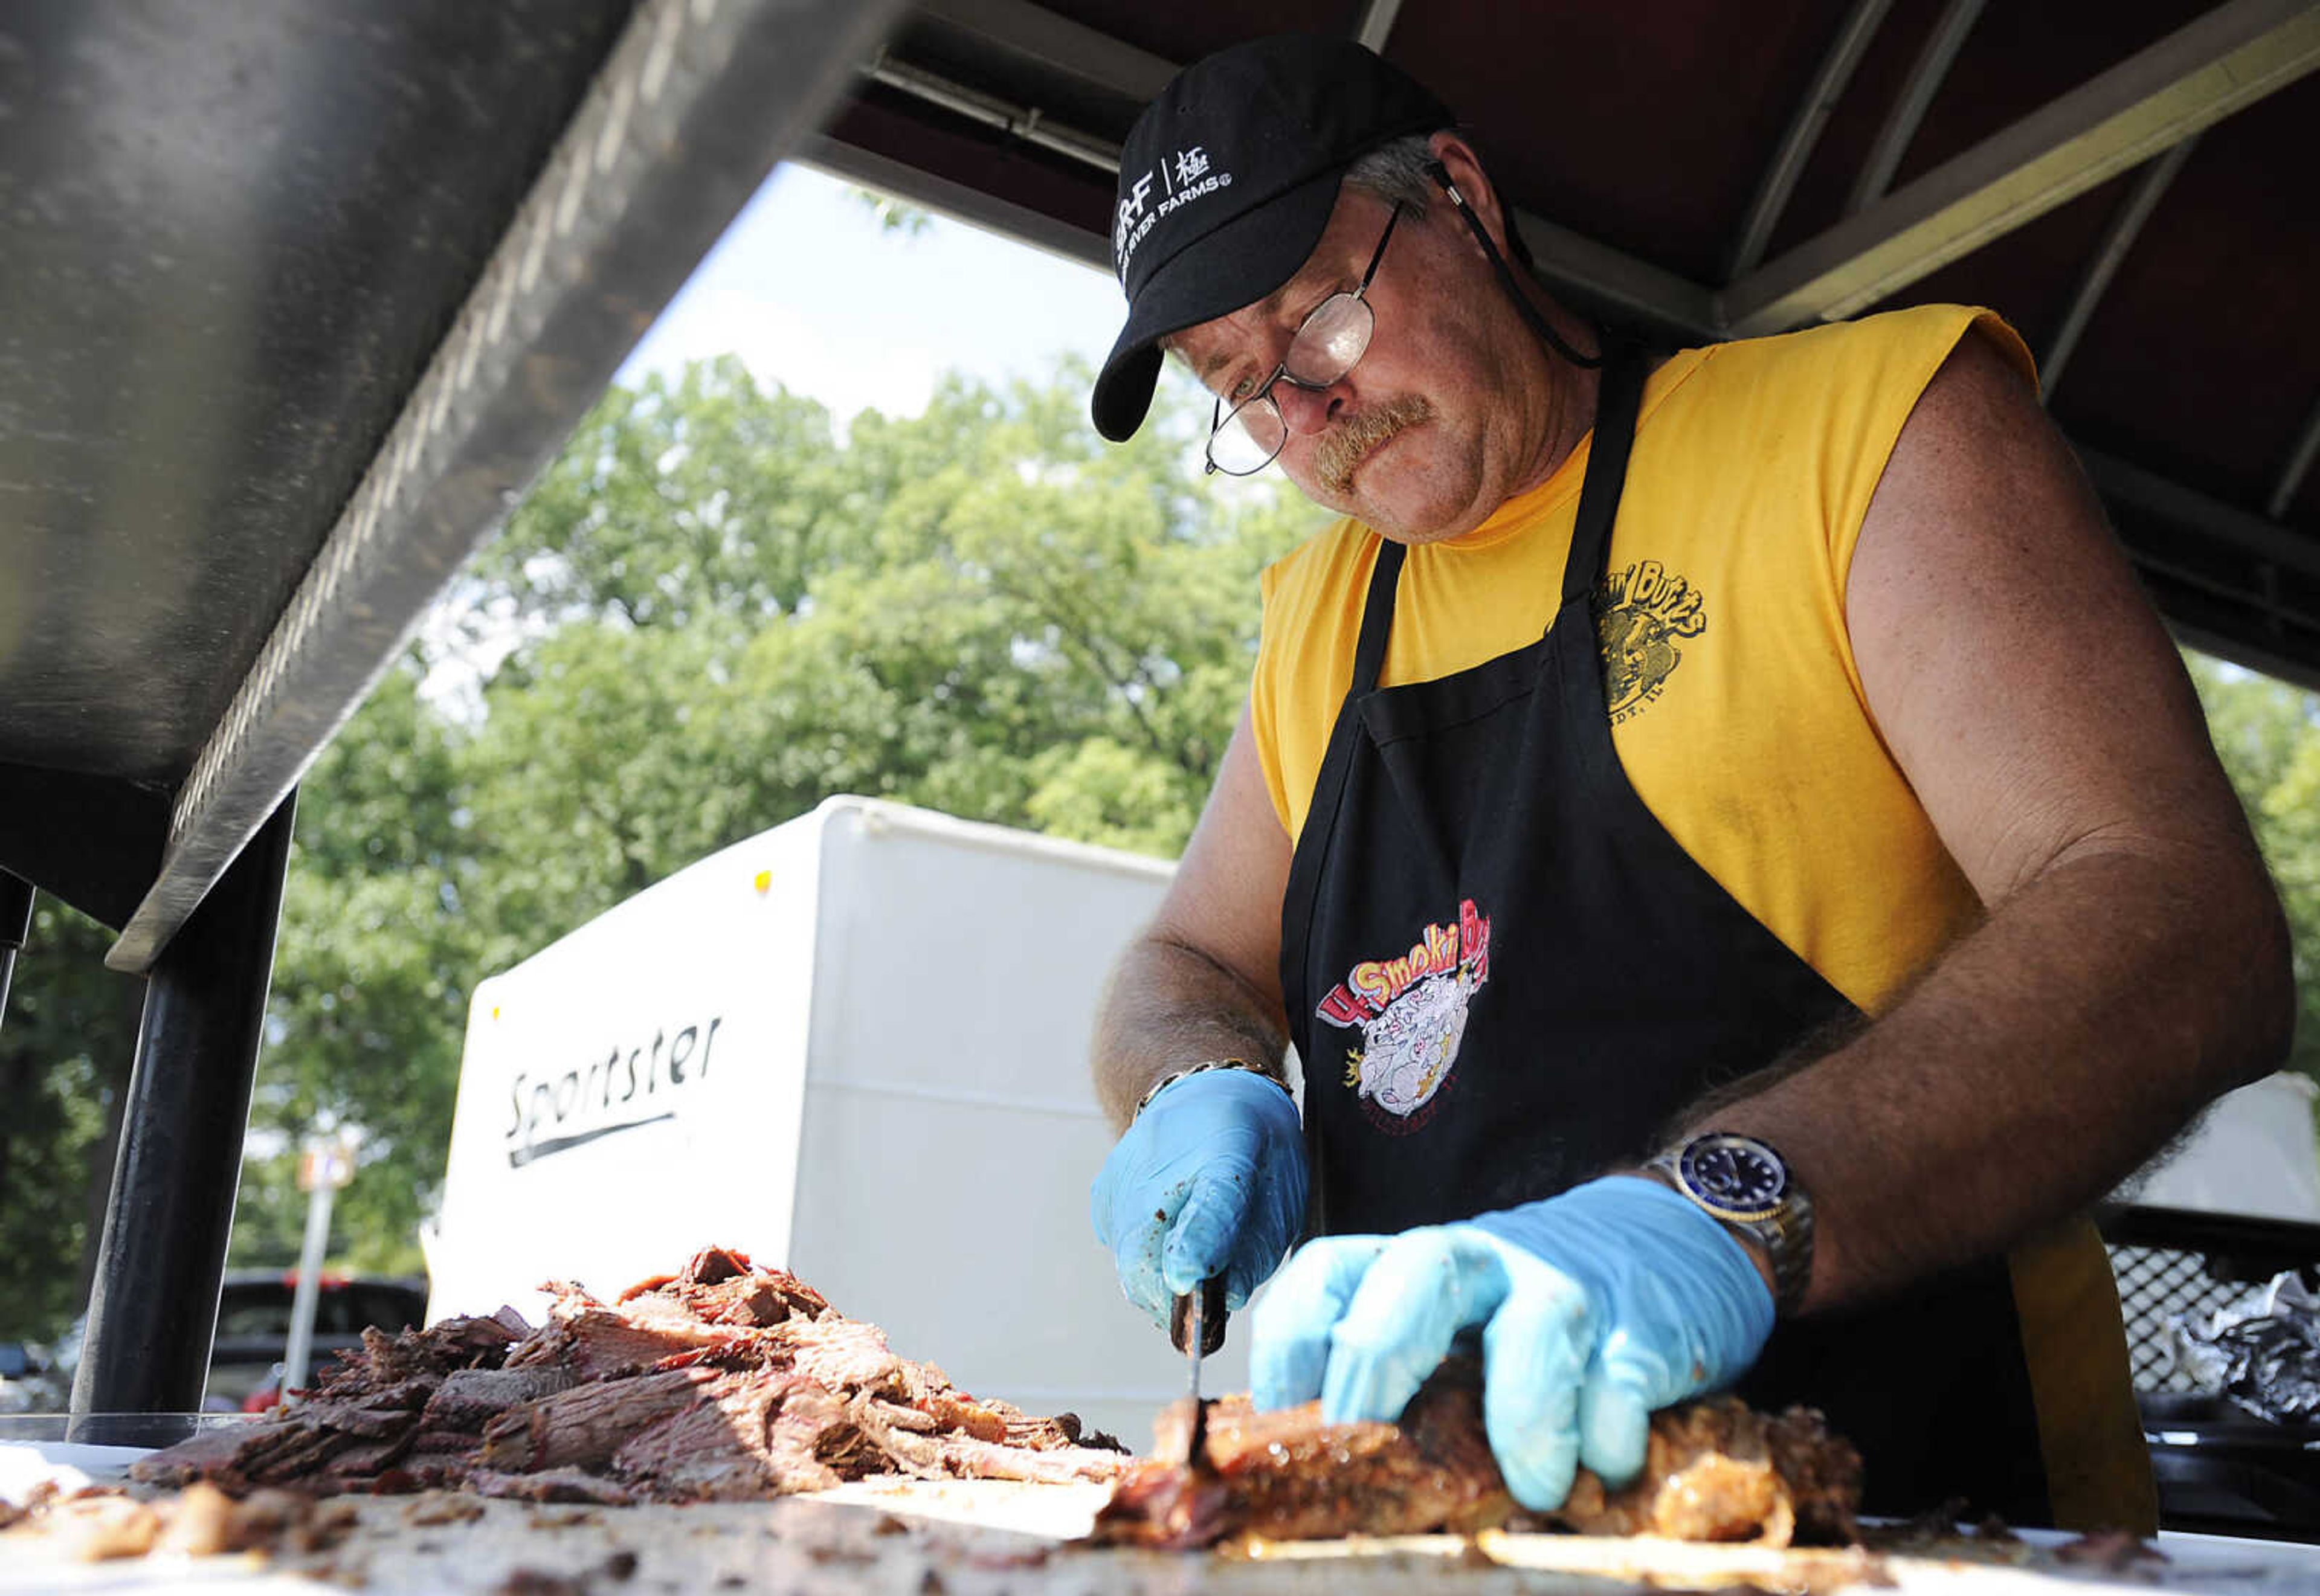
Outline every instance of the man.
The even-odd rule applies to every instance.
[[[1184,71],[1138,122],[1124,151],[1115,248],[1131,310],[1092,399],[1098,428],[1118,440],[1141,422],[1165,344],[1219,395],[1213,467],[1280,469],[1343,521],[1272,569],[1252,697],[1162,912],[1119,967],[1098,1028],[1098,1091],[1123,1136],[1094,1187],[1094,1220],[1129,1295],[1153,1314],[1214,1275],[1237,1308],[1310,1230],[1255,1312],[1249,1346],[1260,1405],[1320,1399],[1328,1419],[1391,1419],[1445,1353],[1479,1344],[1491,1445],[1518,1499],[1552,1508],[1582,1464],[1618,1484],[1638,1469],[1650,1410],[1728,1384],[1763,1406],[1809,1401],[1864,1449],[1871,1511],[1915,1512],[1959,1495],[2018,1522],[2150,1528],[2155,1513],[2104,1254],[2080,1213],[2222,1091],[2261,1075],[2283,1056],[2292,1005],[2283,919],[2180,665],[2041,408],[2021,345],[1996,318],[1941,305],[1647,362],[1509,271],[1506,202],[1431,95],[1356,45],[1279,39],[1229,50]],[[1302,1120],[1284,1081],[1288,1041],[1303,1065]]]

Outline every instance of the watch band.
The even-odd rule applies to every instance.
[[[1791,1316],[1802,1303],[1810,1281],[1815,1227],[1812,1202],[1779,1152],[1755,1138],[1712,1130],[1654,1156],[1644,1167],[1728,1229],[1756,1240],[1763,1248],[1772,1274],[1776,1312]],[[1769,1200],[1742,1207],[1726,1201],[1695,1180],[1687,1167],[1687,1156],[1735,1148],[1769,1162],[1779,1173],[1779,1189]]]
[[[1257,1064],[1238,1057],[1198,1062],[1178,1069],[1161,1077],[1137,1101],[1131,1120],[1139,1115],[1164,1089],[1188,1076],[1208,1071],[1228,1069],[1255,1074],[1271,1082],[1293,1097],[1287,1084],[1271,1071]]]

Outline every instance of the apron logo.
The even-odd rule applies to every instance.
[[[1608,711],[1614,726],[1630,718],[1656,700],[1682,656],[1677,641],[1699,635],[1706,628],[1704,596],[1682,576],[1670,573],[1656,560],[1645,560],[1607,576],[1592,598]]]
[[[1336,1026],[1362,1032],[1362,1044],[1347,1050],[1344,1080],[1382,1128],[1398,1135],[1417,1129],[1431,1115],[1433,1101],[1453,1074],[1471,997],[1488,979],[1491,921],[1465,899],[1455,925],[1427,925],[1418,941],[1399,958],[1360,962],[1318,1005],[1317,1014]]]

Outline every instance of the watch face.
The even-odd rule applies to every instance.
[[[1763,1143],[1737,1135],[1719,1134],[1698,1138],[1682,1148],[1678,1171],[1686,1186],[1700,1199],[1717,1208],[1747,1215],[1765,1214],[1779,1207],[1787,1191],[1787,1171],[1777,1155]]]

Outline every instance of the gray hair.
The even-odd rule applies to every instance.
[[[1348,168],[1342,181],[1345,187],[1364,193],[1389,204],[1399,202],[1420,218],[1427,213],[1429,204],[1443,192],[1432,175],[1437,164],[1429,134],[1414,134],[1398,137],[1360,157]],[[1516,265],[1536,277],[1538,269],[1526,238],[1509,216],[1506,230],[1508,250]]]
[[[1341,182],[1345,187],[1370,195],[1389,204],[1400,202],[1416,214],[1423,215],[1440,190],[1429,174],[1436,160],[1429,134],[1411,134],[1395,138],[1359,157],[1347,169]]]

